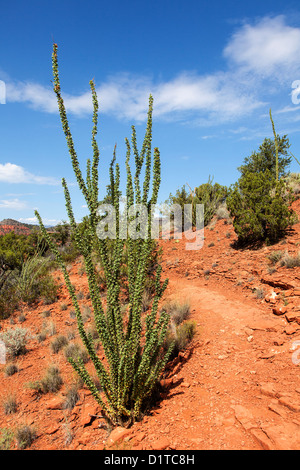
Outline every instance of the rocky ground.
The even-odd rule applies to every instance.
[[[289,268],[270,261],[269,256],[280,250],[294,256],[300,251],[300,223],[296,224],[287,238],[276,245],[252,250],[238,250],[234,247],[235,233],[231,224],[222,219],[212,223],[205,231],[205,241],[202,249],[186,251],[184,240],[162,240],[164,276],[170,278],[165,298],[187,300],[191,306],[191,318],[197,322],[197,334],[191,348],[176,359],[161,384],[163,388],[161,399],[151,413],[130,428],[108,429],[100,416],[100,409],[87,389],[81,388],[79,400],[71,411],[63,407],[67,388],[75,381],[74,373],[62,352],[54,353],[50,346],[55,336],[76,331],[76,321],[72,316],[72,306],[60,272],[53,273],[62,284],[59,301],[48,306],[42,304],[16,312],[13,317],[2,322],[2,331],[17,326],[27,327],[32,336],[28,344],[28,352],[16,360],[20,371],[9,377],[4,374],[5,365],[0,366],[0,395],[2,403],[10,395],[15,395],[18,405],[17,412],[6,415],[2,405],[0,409],[0,429],[13,429],[24,423],[35,426],[38,435],[29,449],[92,449],[223,450],[300,449],[300,267]],[[51,363],[58,364],[65,384],[57,393],[38,394],[27,385],[40,378]],[[69,268],[72,282],[82,294],[80,303],[89,305],[87,283],[79,260]],[[40,342],[36,337],[45,327],[46,321],[57,329],[55,334]],[[296,201],[295,208],[300,215],[300,202]],[[13,440],[12,449],[18,448]]]

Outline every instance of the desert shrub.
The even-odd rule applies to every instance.
[[[7,364],[4,370],[5,375],[7,376],[11,376],[18,372],[19,371],[19,367],[14,363],[12,362]]]
[[[274,265],[279,262],[282,258],[284,254],[284,252],[280,250],[275,250],[277,251],[272,251],[268,256],[268,258],[271,262]]]
[[[255,288],[254,290],[254,294],[257,299],[263,299],[265,296],[265,292],[264,288]]]
[[[283,266],[289,268],[299,267],[300,265],[300,253],[297,253],[299,254],[293,256],[286,252],[281,259],[281,263],[280,261],[281,266]]]
[[[192,204],[192,219],[188,220],[188,213],[185,214],[188,222],[194,227],[196,226],[196,204],[204,204],[204,226],[207,226],[212,219],[219,207],[224,205],[228,190],[226,186],[223,186],[218,183],[213,183],[212,179],[209,177],[208,182],[201,185],[188,192],[184,186],[173,195],[171,193],[165,205],[169,206],[176,204],[180,205],[182,209],[182,228],[184,228],[184,204]]]
[[[60,369],[54,364],[49,366],[44,376],[39,380],[32,382],[27,383],[27,387],[36,391],[36,392],[45,394],[48,393],[55,393],[60,389],[63,384],[63,380],[60,374]]]
[[[192,320],[190,320],[178,325],[172,324],[167,333],[164,344],[164,348],[167,349],[171,343],[174,343],[174,347],[172,351],[171,359],[176,357],[180,352],[185,350],[190,343],[194,337],[196,333],[196,322]]]
[[[8,330],[0,335],[0,338],[4,343],[7,349],[7,352],[10,357],[15,357],[26,353],[26,344],[29,337],[29,330],[25,328],[17,327]]]
[[[53,59],[54,90],[57,97],[60,116],[77,182],[89,209],[89,214],[86,219],[86,230],[82,231],[76,222],[66,181],[62,179],[68,215],[76,247],[84,259],[95,321],[105,358],[103,362],[97,355],[93,340],[86,332],[79,303],[63,258],[56,245],[47,233],[39,213],[35,212],[43,234],[47,240],[61,268],[75,309],[80,337],[95,367],[102,390],[98,389],[93,378],[87,370],[82,360],[69,359],[71,364],[87,386],[101,407],[103,415],[113,424],[128,425],[140,418],[151,394],[170,356],[173,344],[163,355],[162,346],[169,322],[169,316],[166,312],[158,313],[158,304],[167,286],[167,281],[161,282],[161,265],[155,271],[155,291],[151,310],[145,320],[145,329],[142,328],[142,295],[149,268],[149,259],[153,245],[151,238],[151,213],[148,214],[147,225],[139,224],[138,234],[146,227],[146,237],[134,238],[123,232],[122,217],[119,204],[120,186],[120,167],[116,160],[116,150],[110,166],[110,197],[116,213],[116,230],[115,237],[99,236],[99,224],[104,221],[99,211],[98,167],[99,163],[99,151],[96,139],[98,116],[98,104],[94,81],[90,82],[93,105],[93,122],[92,137],[93,159],[87,161],[85,178],[80,168],[61,92],[57,59],[57,44],[53,44]],[[160,153],[156,147],[152,158],[152,117],[153,99],[150,95],[146,132],[141,151],[137,149],[136,131],[133,125],[131,143],[126,138],[126,168],[127,176],[125,213],[130,221],[130,209],[134,204],[141,203],[148,206],[156,204],[160,182]],[[121,313],[122,302],[121,295],[121,286],[122,258],[125,246],[127,251],[127,274],[129,305],[128,320],[125,324]],[[105,313],[102,302],[101,289],[98,285],[93,254],[96,249],[101,261],[107,287],[107,304]],[[130,157],[133,149],[136,173],[132,174]],[[143,185],[140,184],[140,175],[145,162],[145,176]],[[108,257],[110,244],[113,244],[111,263]],[[150,196],[150,182],[152,182],[152,193]]]
[[[190,303],[188,302],[182,302],[182,303],[177,300],[171,300],[173,301],[168,301],[163,304],[162,309],[163,310],[167,312],[170,316],[172,322],[176,325],[178,325],[184,321],[187,320],[190,315]]]
[[[230,215],[227,206],[226,202],[224,202],[217,208],[216,212],[216,216],[218,220],[224,219],[226,220],[230,218]]]
[[[300,197],[300,173],[290,173],[285,179],[288,190],[290,190],[295,197],[295,199],[299,199]]]
[[[16,398],[14,394],[9,394],[3,401],[4,414],[11,414],[16,413],[18,407]]]
[[[291,162],[292,158],[288,153],[290,145],[286,135],[282,137],[276,134],[270,109],[270,116],[275,140],[265,139],[260,147],[258,152],[254,152],[244,160],[244,164],[238,168],[241,174],[239,180],[230,188],[229,195],[226,200],[230,214],[233,219],[233,225],[238,237],[238,242],[244,244],[255,244],[263,242],[275,243],[285,235],[286,231],[297,220],[291,208],[291,204],[294,198],[291,191],[287,190],[285,179],[287,175],[287,169]]]
[[[0,451],[9,450],[12,444],[14,438],[14,434],[11,430],[4,428],[0,428]]]
[[[63,404],[63,408],[66,409],[73,409],[77,402],[80,398],[79,392],[80,386],[80,384],[81,383],[77,382],[72,384],[67,388],[65,395],[65,399]]]
[[[35,429],[31,426],[25,424],[18,427],[15,432],[15,436],[17,443],[18,448],[22,450],[27,448],[31,446],[35,439],[37,434]]]
[[[50,346],[53,353],[56,354],[63,348],[68,344],[68,339],[63,335],[59,335],[51,342]]]
[[[68,360],[71,359],[77,361],[78,359],[82,361],[83,363],[87,363],[89,361],[89,357],[88,352],[79,345],[80,344],[74,343],[70,343],[64,347],[64,352],[65,356]]]

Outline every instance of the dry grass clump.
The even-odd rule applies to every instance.
[[[163,303],[162,309],[170,314],[170,323],[164,343],[164,349],[167,350],[171,343],[174,342],[174,348],[172,354],[171,359],[177,356],[179,352],[185,349],[192,340],[196,332],[196,322],[192,320],[188,320],[190,313],[190,303],[186,301],[181,303],[177,300],[173,300]]]
[[[13,375],[19,371],[19,367],[13,362],[7,364],[4,370],[5,375],[8,377]]]
[[[189,302],[185,302],[181,303],[179,301],[175,300],[171,300],[164,303],[161,310],[166,312],[169,313],[172,322],[176,325],[178,325],[187,319],[190,315],[190,306]]]
[[[30,388],[37,391],[39,393],[55,393],[60,389],[63,384],[63,380],[60,374],[59,368],[54,364],[49,366],[44,377],[41,380],[29,383],[28,386]]]
[[[26,425],[22,425],[16,430],[15,435],[17,443],[18,448],[22,450],[31,446],[35,439],[37,434],[35,429],[31,426],[24,424]]]
[[[276,251],[272,251],[268,256],[268,258],[273,265],[274,265],[281,260],[284,255],[284,252],[281,250],[274,250]]]
[[[3,400],[3,404],[4,412],[6,415],[16,413],[18,407],[16,397],[14,394],[10,394]]]
[[[68,339],[63,335],[59,335],[51,342],[50,346],[53,353],[56,354],[63,348],[68,344]]]
[[[297,253],[299,254],[293,256],[286,252],[282,258],[281,261],[280,265],[289,268],[299,267],[300,265],[300,253]]]
[[[230,214],[227,208],[226,202],[222,204],[221,204],[216,211],[216,214],[217,220],[226,219],[226,220],[230,219]]]
[[[77,343],[68,343],[64,348],[64,353],[66,358],[68,359],[70,358],[77,361],[79,359],[86,363],[89,361],[89,355],[87,351]]]

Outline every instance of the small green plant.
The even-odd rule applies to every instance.
[[[171,358],[174,358],[178,356],[179,352],[184,351],[195,336],[197,327],[196,322],[192,320],[189,320],[177,326],[175,324],[171,324],[171,326],[168,331],[168,333],[165,339],[164,347],[167,349],[172,342],[175,344],[173,349]]]
[[[79,393],[80,384],[77,382],[68,387],[68,388],[65,395],[65,399],[63,404],[63,408],[66,409],[73,409],[76,404],[80,398]]]
[[[8,450],[10,449],[13,442],[14,437],[14,433],[10,430],[5,428],[0,428],[0,451]]]
[[[64,352],[65,356],[68,360],[71,359],[77,361],[78,359],[84,363],[87,363],[89,360],[89,356],[86,350],[82,348],[79,344],[75,343],[70,343],[64,347]]]

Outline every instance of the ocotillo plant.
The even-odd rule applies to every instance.
[[[80,307],[65,265],[56,246],[48,236],[38,211],[36,214],[42,231],[53,251],[62,270],[76,313],[79,333],[93,363],[101,386],[100,392],[82,360],[70,358],[70,362],[100,405],[104,416],[113,424],[128,425],[139,419],[151,397],[154,387],[159,379],[171,353],[172,344],[166,354],[162,353],[162,347],[166,334],[170,318],[166,312],[159,313],[158,304],[167,286],[167,280],[161,281],[161,265],[156,271],[155,294],[151,309],[142,325],[142,297],[147,274],[147,269],[152,246],[150,223],[152,214],[148,211],[148,229],[146,237],[135,239],[121,235],[121,222],[119,202],[120,189],[120,171],[115,152],[109,169],[111,199],[116,213],[116,231],[114,240],[112,262],[108,262],[108,243],[112,243],[112,239],[96,236],[100,218],[98,212],[98,180],[99,150],[96,139],[98,120],[98,101],[94,82],[90,80],[90,85],[93,104],[93,117],[92,140],[93,158],[87,160],[87,168],[86,179],[82,174],[68,122],[67,115],[61,91],[58,69],[57,45],[54,44],[52,57],[54,85],[62,125],[76,179],[89,208],[88,227],[84,235],[78,230],[66,181],[62,180],[66,204],[66,208],[77,246],[84,259],[96,328],[101,342],[105,358],[102,362],[98,356],[92,338],[85,329]],[[156,204],[160,182],[160,151],[155,147],[152,162],[152,121],[153,99],[150,94],[146,133],[141,151],[137,149],[136,132],[133,125],[131,143],[126,139],[127,154],[126,159],[127,178],[126,191],[127,201],[126,210],[130,217],[129,210],[132,205],[142,203],[150,209],[151,204]],[[126,243],[128,252],[129,317],[123,318],[120,292],[120,268],[123,248]],[[95,248],[98,252],[105,272],[107,288],[107,305],[105,310],[102,302],[100,289],[97,283],[92,253]],[[133,150],[135,163],[135,173],[133,178],[130,165],[131,150]],[[140,180],[140,174],[145,163],[145,175],[142,187]],[[152,178],[152,196],[148,196]]]
[[[273,132],[275,145],[276,159],[276,170],[275,168],[276,174],[276,182],[280,181],[279,180],[279,176],[278,161],[278,153],[279,153],[278,149],[278,145],[277,134],[276,134],[274,122],[272,117],[271,108],[269,112]]]

